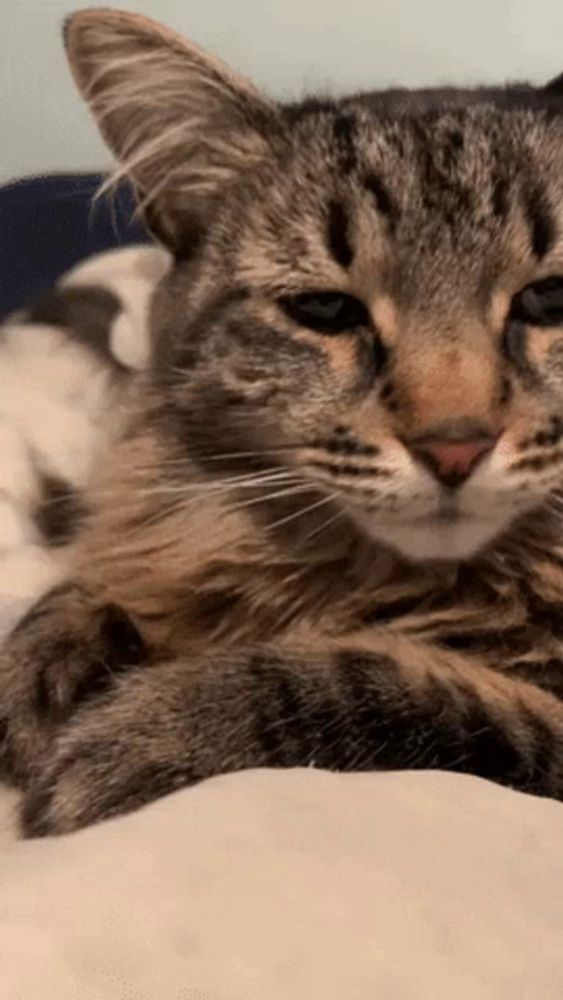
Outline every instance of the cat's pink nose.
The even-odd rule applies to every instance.
[[[458,486],[468,478],[478,463],[494,448],[495,438],[486,436],[473,439],[457,441],[451,441],[443,439],[428,439],[417,444],[413,450],[417,458],[424,463],[443,484],[452,488]]]

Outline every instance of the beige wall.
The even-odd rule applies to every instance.
[[[563,0],[386,0],[150,0],[122,0],[114,5],[150,14],[187,33],[257,80],[274,94],[297,95],[307,88],[344,89],[398,82],[412,84],[433,82],[492,81],[520,77],[543,80],[563,70]],[[2,0],[0,7],[0,181],[26,173],[62,169],[90,169],[104,166],[108,160],[93,126],[77,98],[63,58],[60,40],[60,23],[67,12],[85,4],[71,0]]]

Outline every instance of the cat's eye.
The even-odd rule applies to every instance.
[[[335,335],[370,325],[370,318],[367,308],[357,298],[343,293],[327,291],[317,291],[282,297],[278,302],[288,316],[301,325],[316,332],[331,335]]]
[[[538,281],[524,288],[512,301],[510,313],[510,320],[522,324],[540,327],[556,327],[563,326],[563,277],[552,276]]]

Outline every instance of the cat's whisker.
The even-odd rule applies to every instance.
[[[259,458],[266,455],[276,455],[283,454],[289,451],[308,446],[303,444],[294,444],[276,448],[262,449],[254,451],[240,451],[228,452],[221,454],[208,454],[193,452],[191,453],[204,458],[208,461],[223,461],[228,459],[243,458]]]
[[[303,483],[302,485],[297,484],[285,489],[277,491],[236,504],[229,505],[228,509],[233,511],[240,510],[263,503],[266,503],[274,499],[298,494],[304,492],[310,492],[312,488],[307,484]]]
[[[340,496],[340,492],[335,492],[321,498],[321,499],[310,505],[279,520],[268,525],[269,530],[273,530],[285,525],[296,519],[305,515],[336,499]]]
[[[185,468],[190,458],[203,460],[211,462],[248,458],[255,458],[259,459],[264,457],[282,455],[303,448],[311,448],[310,443],[300,442],[276,447],[251,450],[232,451],[221,453],[206,451],[190,446],[189,453],[186,457],[166,458],[152,464],[142,466],[143,469],[149,470],[153,468],[158,470],[177,467]]]
[[[345,511],[340,510],[313,530],[305,535],[303,540],[307,541],[315,537],[325,530],[338,520],[345,517]]]
[[[546,509],[552,514],[559,517],[563,517],[563,502],[551,498],[546,505]]]
[[[172,461],[164,462],[150,466],[141,466],[142,471],[149,471],[153,468],[160,472],[167,469],[185,469],[190,481],[194,480],[194,473],[197,469],[190,465],[186,465],[184,458]],[[240,478],[244,476],[258,476],[268,472],[290,472],[294,470],[276,464],[254,469],[250,468],[245,472],[240,472],[235,475],[224,477],[230,479]]]
[[[179,497],[167,507],[163,508],[135,526],[133,530],[125,536],[126,540],[160,521],[164,521],[169,517],[189,509],[201,501],[201,497],[185,500]],[[229,512],[243,510],[248,507],[268,502],[274,499],[297,494],[309,490],[307,486],[292,485],[290,488],[273,492],[238,504],[225,504],[225,510]],[[121,548],[126,548],[126,546],[120,546],[117,551]]]
[[[176,494],[172,502],[138,522],[124,537],[125,542],[134,537],[138,537],[139,532],[144,532],[150,527],[178,513],[189,510],[203,501],[215,497],[218,493],[214,493],[197,496],[186,496],[182,493]],[[286,496],[310,491],[311,486],[303,481],[295,481],[282,490],[277,490],[241,503],[224,503],[224,510],[229,511],[235,511]],[[235,488],[234,484],[219,493],[222,496]],[[271,484],[268,482],[251,485],[256,488]],[[120,545],[114,551],[118,551],[126,549],[128,545]]]
[[[226,479],[220,479],[215,481],[203,480],[197,484],[192,482],[177,485],[169,484],[160,484],[139,492],[140,496],[161,495],[183,495],[194,492],[202,492],[206,495],[212,495],[216,493],[235,488],[257,488],[268,483],[285,480],[296,480],[295,476],[283,471],[268,473],[263,475],[247,474]]]
[[[291,472],[274,467],[262,473],[251,472],[243,475],[214,480],[204,479],[197,482],[192,481],[176,484],[159,483],[135,491],[135,495],[145,497],[171,495],[183,496],[189,493],[202,493],[206,496],[215,495],[228,489],[239,488],[253,488],[273,482],[282,480],[293,481],[303,481],[302,478]],[[115,495],[116,491],[112,489],[89,490],[90,497],[101,499]]]

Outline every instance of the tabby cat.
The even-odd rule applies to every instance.
[[[27,836],[71,831],[217,773],[253,767],[314,766],[327,769],[440,768],[469,772],[536,794],[563,799],[563,546],[561,542],[563,459],[563,86],[381,94],[276,105],[206,53],[145,18],[108,10],[82,10],[66,23],[66,43],[73,74],[157,238],[174,253],[174,266],[158,287],[152,312],[152,356],[147,374],[141,374],[125,428],[97,468],[84,525],[72,549],[70,577],[38,603],[10,636],[0,662],[1,759],[5,775],[25,789],[21,828]]]

